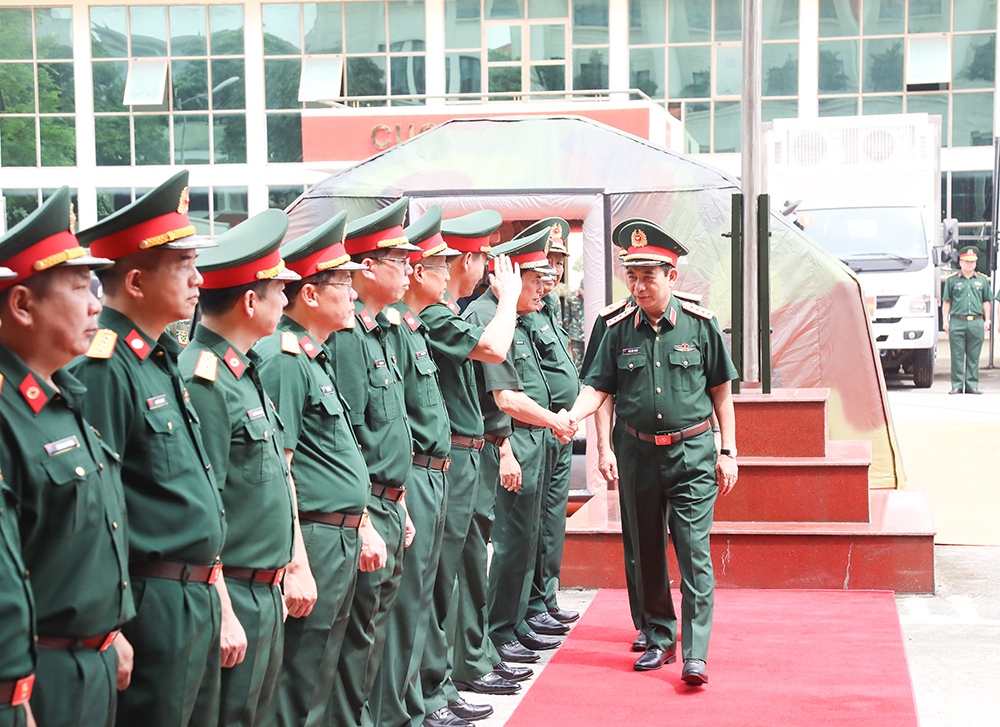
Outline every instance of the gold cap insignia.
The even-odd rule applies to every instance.
[[[632,232],[631,239],[632,247],[639,247],[646,246],[648,243],[646,234],[641,230],[637,229]]]
[[[551,229],[549,237],[550,241],[562,242],[563,241],[561,225],[555,224]]]
[[[177,209],[177,213],[187,215],[188,214],[190,201],[189,187],[184,187],[181,192]]]

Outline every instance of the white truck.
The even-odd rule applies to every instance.
[[[864,292],[884,371],[912,374],[916,388],[931,387],[938,337],[938,304],[940,293],[939,251],[936,245],[941,230],[940,118],[924,114],[776,120],[766,130],[766,188],[775,203],[787,200],[785,212],[796,206],[796,224],[857,274]]]

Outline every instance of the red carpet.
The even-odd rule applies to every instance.
[[[892,592],[743,590],[716,590],[715,616],[708,666],[710,683],[702,688],[690,687],[680,680],[682,659],[655,672],[639,673],[631,669],[636,655],[628,651],[634,633],[624,590],[602,590],[505,725],[512,727],[668,726],[699,727],[849,727],[917,727],[918,721],[894,598]],[[679,609],[679,593],[674,593],[675,603]]]

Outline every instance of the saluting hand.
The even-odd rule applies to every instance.
[[[719,456],[717,460],[716,470],[717,480],[721,495],[726,495],[734,488],[738,477],[738,468],[736,459],[728,456]]]
[[[518,265],[512,264],[509,257],[505,255],[498,255],[494,262],[494,272],[489,274],[489,282],[494,295],[499,299],[509,296],[515,299],[521,294],[522,282]]]
[[[359,564],[359,569],[363,572],[371,572],[384,567],[387,560],[387,550],[384,540],[369,519],[359,530],[361,538],[361,550]]]

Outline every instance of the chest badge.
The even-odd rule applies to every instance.
[[[697,347],[692,344],[685,343],[683,344],[678,344],[674,346],[674,350],[680,352],[688,352],[695,351]]]

